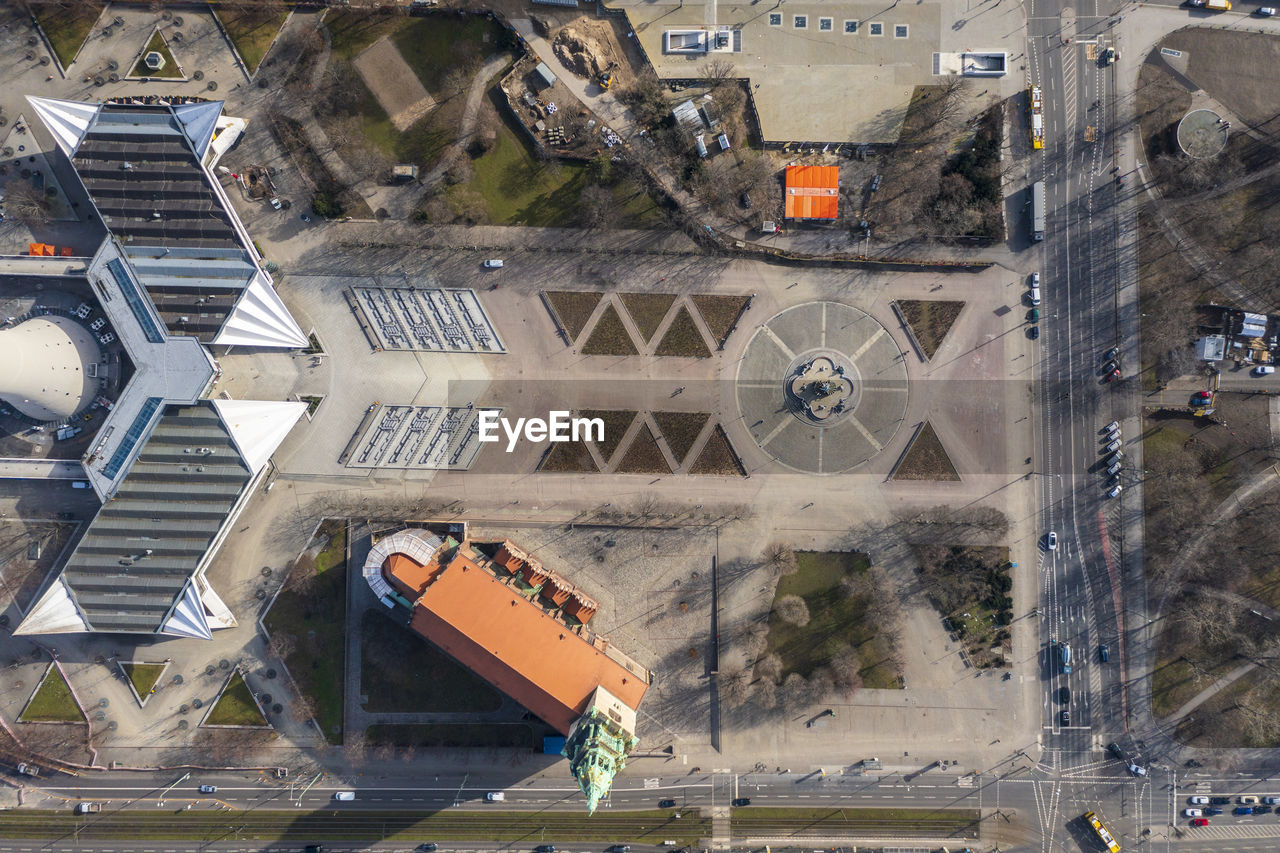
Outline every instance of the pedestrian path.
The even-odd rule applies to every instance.
[[[12,458],[0,458],[0,479],[46,479],[79,480],[85,477],[83,468],[79,460],[59,460]]]

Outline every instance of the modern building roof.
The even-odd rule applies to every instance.
[[[255,247],[218,182],[208,168],[220,152],[210,150],[217,128],[228,124],[221,116],[222,102],[170,103],[84,103],[43,98],[27,99],[72,163],[103,224],[110,230],[160,320],[172,335],[190,335],[205,343],[262,347],[298,348],[307,346],[307,339],[276,294]]]
[[[65,316],[51,315],[30,318],[12,327],[0,330],[0,363],[5,364],[0,376],[0,399],[37,421],[54,421],[72,416],[85,407],[95,396],[98,386],[96,375],[92,370],[102,358],[98,343],[84,326]]]
[[[784,217],[792,219],[834,219],[838,216],[839,170],[834,166],[792,166],[786,167]]]

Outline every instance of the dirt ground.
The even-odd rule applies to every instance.
[[[398,131],[403,132],[436,107],[436,102],[425,89],[412,69],[405,61],[389,36],[383,36],[354,59],[354,66],[367,86]]]
[[[532,18],[544,26],[539,27],[553,44],[564,70],[584,78],[593,77],[608,68],[615,76],[614,88],[626,88],[633,83],[637,72],[646,65],[640,53],[626,36],[620,25],[612,19],[602,20],[590,16],[539,8]]]

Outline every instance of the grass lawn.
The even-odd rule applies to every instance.
[[[875,614],[871,610],[871,594],[846,595],[841,586],[842,579],[865,574],[870,566],[868,558],[859,552],[796,552],[797,570],[780,578],[775,595],[775,602],[786,595],[797,595],[805,601],[811,617],[807,625],[799,626],[784,621],[775,613],[770,615],[766,654],[777,653],[783,662],[782,678],[794,672],[806,677],[827,664],[846,646],[854,647],[863,665],[859,673],[866,688],[896,688],[900,686],[896,671],[888,662],[889,654],[881,646]]]
[[[379,612],[365,615],[362,626],[362,674],[361,693],[370,697],[364,708],[371,713],[394,712],[482,712],[498,710],[503,698],[490,686],[417,634]]]
[[[584,442],[559,442],[551,444],[550,450],[543,459],[537,470],[543,472],[570,472],[577,473],[582,472],[595,473],[599,470],[589,450]]]
[[[682,305],[655,351],[656,356],[666,356],[706,358],[711,356],[703,337],[687,308]]]
[[[547,299],[555,311],[559,320],[571,339],[576,341],[602,297],[601,293],[574,291],[545,291]]]
[[[671,470],[649,426],[645,424],[636,434],[616,469],[615,473],[669,474]]]
[[[622,321],[613,305],[608,304],[596,323],[590,335],[579,350],[584,355],[626,356],[639,354]]]
[[[594,441],[596,448],[600,453],[601,459],[607,464],[610,458],[621,442],[627,430],[635,418],[637,412],[633,410],[582,410],[579,416],[591,419],[600,419],[604,423],[603,441]]]
[[[270,727],[256,704],[251,692],[241,673],[237,670],[229,681],[202,725],[225,725],[263,727]]]
[[[92,0],[67,7],[50,4],[32,5],[32,12],[51,43],[58,60],[64,69],[69,66],[100,15],[104,4]]]
[[[184,76],[175,57],[158,29],[152,35],[130,74],[135,77],[146,77],[168,79],[179,79]],[[145,64],[145,58],[149,52],[158,52],[165,60],[163,67],[158,70],[153,70]]]
[[[647,343],[650,340],[676,298],[675,294],[657,293],[638,293],[631,292],[619,294],[621,301]]]
[[[653,416],[678,463],[682,461],[700,434],[711,414],[704,412],[654,412]]]
[[[957,319],[965,304],[961,301],[900,300],[897,303],[927,358],[932,359]]]
[[[682,810],[678,821],[670,810],[629,812],[606,808],[591,817],[582,809],[575,811],[508,811],[498,807],[473,810],[443,809],[428,813],[398,811],[348,810],[339,822],[333,819],[332,810],[244,811],[236,815],[237,836],[244,839],[313,842],[331,840],[345,848],[353,842],[394,841],[406,849],[426,838],[451,841],[511,842],[531,849],[530,839],[553,838],[558,841],[614,843],[621,839],[656,846],[669,839],[688,846],[711,834],[711,819],[695,809]],[[106,811],[87,822],[67,809],[56,811],[14,810],[0,812],[0,836],[58,840],[74,834],[82,840],[141,839],[172,840],[224,836],[227,831],[227,814],[180,810],[175,813],[154,814],[137,810]],[[478,796],[473,789],[467,790],[468,800]]]
[[[891,475],[892,480],[960,481],[960,477],[930,422],[926,421],[915,436],[900,462]]]
[[[69,686],[58,668],[50,664],[45,678],[18,718],[19,722],[84,722],[85,717],[72,696]]]
[[[703,475],[745,476],[745,471],[738,456],[721,425],[717,424],[696,460],[690,467],[688,473]]]
[[[690,297],[706,324],[718,346],[722,347],[741,315],[746,310],[751,297],[726,295],[702,294]]]
[[[345,531],[331,534],[332,538],[313,569],[303,564],[295,568],[264,620],[269,633],[293,637],[292,649],[286,658],[286,663],[299,688],[314,704],[315,718],[326,737],[333,743],[341,743],[341,728],[343,717],[342,691],[344,658],[345,586],[346,567],[342,560],[324,556],[325,552],[334,553],[333,539],[345,535]]]
[[[255,72],[288,16],[288,9],[274,4],[254,5],[212,7],[214,11],[250,72]]]
[[[140,700],[145,700],[163,673],[167,665],[163,663],[144,663],[122,662],[120,666],[122,670],[129,679]]]
[[[918,835],[951,836],[963,838],[978,838],[980,813],[972,809],[848,808],[785,808],[747,807],[733,809],[730,815],[732,831],[738,836],[830,835],[892,833],[908,831]]]
[[[478,724],[438,725],[419,724],[415,725],[374,725],[366,731],[366,742],[372,746],[387,744],[398,747],[459,748],[511,748],[534,749],[533,733],[529,726],[514,724]]]

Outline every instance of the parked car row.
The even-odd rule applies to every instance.
[[[1038,325],[1040,314],[1038,307],[1041,301],[1040,292],[1040,272],[1033,272],[1029,279],[1029,289],[1027,297],[1032,308],[1028,313],[1027,320],[1030,325],[1027,334],[1033,340],[1038,339],[1040,331]]]
[[[1191,796],[1188,801],[1191,807],[1183,809],[1183,816],[1194,819],[1190,822],[1192,826],[1207,826],[1210,822],[1208,818],[1224,814],[1223,806],[1231,805],[1234,801],[1230,796]],[[1234,816],[1246,816],[1268,814],[1272,813],[1280,803],[1280,796],[1271,796],[1241,795],[1234,800],[1237,805],[1231,810]]]
[[[1112,421],[1101,429],[1102,453],[1109,454],[1103,461],[1107,479],[1106,484],[1108,498],[1115,498],[1122,492],[1121,475],[1123,468],[1122,434],[1118,421]]]

